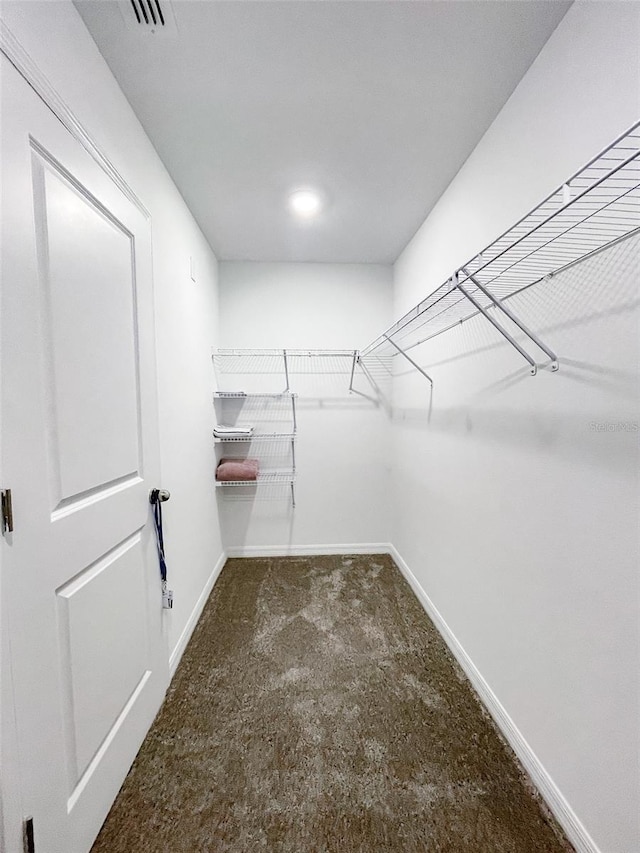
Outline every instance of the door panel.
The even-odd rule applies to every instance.
[[[64,175],[60,167],[42,149],[33,151],[34,204],[45,352],[48,365],[50,460],[55,511],[67,507],[82,496],[139,472],[139,401],[133,239],[124,226],[99,207],[98,201]]]
[[[59,636],[63,693],[66,700],[66,745],[69,786],[74,790],[109,735],[131,697],[148,671],[147,626],[144,568],[144,556],[141,549],[140,533],[136,533],[57,590]],[[120,591],[127,589],[127,595],[123,598]]]
[[[148,501],[149,489],[159,484],[150,222],[67,131],[9,63],[2,56],[2,453],[3,487],[13,489],[15,532],[2,538],[2,614],[9,628],[21,778],[9,780],[20,789],[24,815],[34,815],[36,849],[48,853],[87,853],[162,700],[168,681],[168,656],[162,628],[161,588]]]

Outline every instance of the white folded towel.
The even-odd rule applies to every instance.
[[[228,425],[217,424],[215,427],[213,432],[215,437],[223,437],[227,438],[238,437],[249,437],[253,434],[254,428],[252,427],[226,426]]]

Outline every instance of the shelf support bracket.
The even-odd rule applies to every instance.
[[[427,379],[433,390],[433,380],[406,352],[387,335],[383,333],[383,336],[407,361]]]
[[[351,371],[349,387],[349,391],[351,392],[354,390],[353,387],[354,376],[356,364],[358,357],[358,351],[354,349],[353,353],[353,357]]]
[[[537,367],[536,363],[533,359],[520,345],[476,299],[464,289],[459,282],[457,274],[452,279],[453,284],[496,329],[522,356],[530,365],[530,369],[531,375],[536,375],[537,371]]]
[[[288,366],[287,353],[286,349],[283,349],[283,357],[286,386],[283,393],[289,392],[290,388],[290,384]]]
[[[551,359],[551,367],[552,371],[557,371],[559,367],[558,356],[539,339],[537,335],[533,332],[521,321],[516,316],[503,302],[494,297],[483,284],[480,283],[473,275],[469,274],[465,268],[460,269],[468,278],[491,302],[497,309],[501,311],[537,346]],[[459,285],[457,289],[461,289]]]
[[[376,395],[375,399],[354,388],[352,389],[354,393],[367,399],[373,402],[377,405],[381,404],[385,409],[389,410],[389,405],[384,396],[381,390],[371,375],[360,355],[357,356],[357,364],[361,369],[365,377],[371,386]]]

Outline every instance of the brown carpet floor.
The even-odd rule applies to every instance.
[[[505,745],[446,646],[390,557],[382,555],[229,560],[219,577],[165,700],[94,846],[92,853],[357,853],[555,853],[573,850],[533,791],[510,749]]]

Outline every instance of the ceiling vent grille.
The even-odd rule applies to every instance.
[[[147,33],[153,35],[161,35],[176,34],[177,32],[172,6],[169,0],[121,0],[118,4],[127,29],[137,33]]]
[[[138,24],[161,26],[165,26],[165,21],[161,6],[158,0],[130,0]]]

